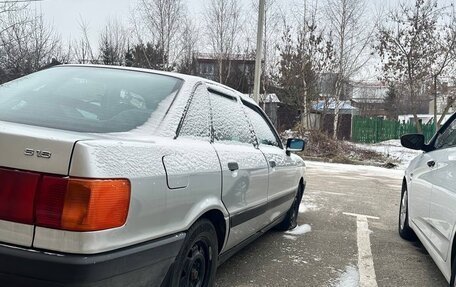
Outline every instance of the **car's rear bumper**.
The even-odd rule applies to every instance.
[[[95,287],[107,286],[111,287],[142,286],[160,286],[171,265],[174,261],[185,239],[185,232],[180,234],[114,251],[93,255],[55,254],[43,251],[20,248],[0,244],[0,286],[37,287],[65,286],[78,287]]]

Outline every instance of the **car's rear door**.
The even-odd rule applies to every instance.
[[[222,199],[230,215],[230,233],[225,249],[228,249],[240,243],[259,230],[268,222],[266,213],[267,205],[268,177],[268,165],[263,154],[256,146],[256,140],[247,118],[237,97],[228,91],[209,89],[212,115],[212,124],[214,137],[213,145],[219,157],[222,171]]]
[[[246,101],[243,101],[245,111],[249,118],[255,132],[259,144],[259,148],[265,156],[269,165],[268,208],[268,218],[271,223],[275,219],[289,209],[295,196],[299,184],[300,176],[300,171],[296,168],[296,164],[283,148],[279,138],[273,127],[259,107]]]

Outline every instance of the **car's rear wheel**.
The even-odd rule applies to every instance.
[[[217,266],[218,250],[218,245],[216,231],[212,223],[206,219],[201,219],[196,222],[189,230],[183,246],[177,257],[170,275],[170,286],[175,287],[200,287],[213,286],[214,284],[216,270]]]
[[[280,222],[276,227],[275,225],[275,229],[282,231],[290,230],[296,227],[297,225],[297,220],[299,212],[299,208],[302,198],[304,190],[304,185],[300,182],[297,193],[291,206],[282,222]]]
[[[452,266],[450,282],[449,286],[452,287],[456,287],[456,257],[453,259]]]
[[[401,199],[399,213],[399,224],[398,228],[400,236],[404,239],[409,240],[415,240],[416,238],[414,231],[410,228],[409,223],[409,214],[408,197],[408,193],[406,185],[404,184],[402,188]]]

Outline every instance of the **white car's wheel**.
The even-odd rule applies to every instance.
[[[409,219],[408,215],[409,215],[408,209],[409,211],[408,200],[408,193],[406,185],[404,184],[402,189],[400,206],[399,213],[399,233],[402,238],[408,240],[412,240],[416,239],[416,237],[414,231],[410,228],[409,223]]]
[[[450,279],[450,283],[449,286],[452,287],[456,287],[456,258],[454,258],[452,264],[452,270]]]

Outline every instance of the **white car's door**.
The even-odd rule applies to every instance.
[[[299,184],[300,176],[299,168],[297,170],[295,161],[286,152],[283,148],[279,138],[259,108],[256,106],[247,102],[243,102],[245,110],[250,120],[258,140],[259,148],[265,156],[269,165],[269,176],[268,197],[269,207],[267,212],[269,221],[272,222],[289,209],[294,198]]]
[[[214,138],[213,145],[218,155],[222,171],[222,200],[230,215],[230,233],[224,250],[226,250],[240,243],[265,226],[266,220],[268,180],[268,166],[264,155],[256,146],[256,139],[240,103],[235,95],[231,95],[228,90],[226,93],[210,89],[210,97],[212,116],[212,123]]]
[[[434,175],[436,167],[433,164],[432,152],[424,153],[420,155],[414,167],[410,172],[410,180],[408,188],[409,204],[411,207],[409,211],[409,220],[418,227],[423,234],[427,237],[429,237],[432,231],[429,222],[430,203],[432,188],[432,179]]]
[[[435,167],[432,177],[432,181],[433,186],[430,203],[430,212],[429,221],[432,227],[431,229],[430,240],[436,248],[442,259],[446,261],[447,259],[452,238],[455,231],[456,217],[456,121],[454,118],[452,122],[447,123],[439,133],[434,144],[434,151],[429,153],[432,157]]]

